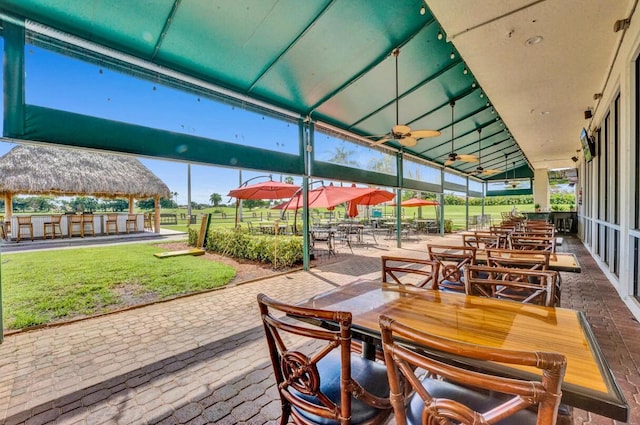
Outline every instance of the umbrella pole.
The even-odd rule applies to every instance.
[[[236,200],[235,221],[235,228],[239,227],[238,226],[239,218],[239,205],[240,201],[238,197]]]

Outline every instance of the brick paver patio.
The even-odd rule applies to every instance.
[[[374,247],[354,248],[354,255],[342,247],[338,256],[323,260],[310,272],[296,272],[272,278],[52,328],[37,330],[8,336],[0,347],[0,423],[13,424],[99,424],[178,423],[255,424],[278,423],[280,411],[257,309],[256,296],[260,291],[280,300],[295,302],[360,278],[379,278],[381,254],[425,257],[424,241],[405,243],[403,249],[393,248],[392,242]],[[577,239],[566,238],[562,249],[577,253],[583,268],[583,274],[563,273],[562,306],[585,311],[609,363],[631,407],[630,424],[640,424],[639,394],[640,326]],[[574,424],[613,424],[610,419],[575,409]]]

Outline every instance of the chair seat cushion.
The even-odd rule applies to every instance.
[[[464,282],[451,281],[447,280],[443,280],[440,284],[440,290],[446,292],[454,292],[458,293],[462,292],[463,294],[465,291],[465,287]]]
[[[356,354],[351,354],[351,377],[369,392],[379,397],[389,398],[389,387],[385,365],[363,358]],[[338,404],[340,400],[340,350],[335,350],[318,362],[318,369],[320,376],[320,389],[329,399]],[[372,407],[352,397],[352,425],[362,423],[374,417],[380,410]],[[296,409],[299,413],[314,423],[321,424],[337,424],[337,422]],[[299,397],[319,405],[317,398],[295,392]]]
[[[481,412],[487,411],[503,402],[495,397],[480,393],[471,389],[440,380],[427,378],[422,381],[423,385],[434,398],[443,398],[457,401],[465,405],[474,410]],[[422,413],[424,409],[424,405],[423,401],[418,394],[414,394],[407,409],[407,423],[410,425],[418,425],[422,424]],[[537,416],[534,412],[527,410],[523,410],[495,424],[497,425],[535,425],[537,420]]]

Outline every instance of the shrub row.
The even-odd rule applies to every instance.
[[[270,264],[277,269],[291,267],[302,262],[302,238],[293,236],[252,235],[248,231],[240,229],[220,229],[214,228],[209,230],[205,250],[234,258],[260,262]],[[189,246],[196,246],[198,233],[194,229],[189,229]]]

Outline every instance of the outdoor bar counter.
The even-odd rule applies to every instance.
[[[44,239],[44,223],[51,221],[51,217],[56,215],[31,215],[31,222],[33,226],[33,239]],[[100,213],[98,214],[93,214],[93,224],[95,235],[105,235],[105,224],[107,215],[115,214]],[[62,237],[69,237],[69,217],[73,214],[55,214],[62,217],[60,224],[60,229],[62,233]],[[13,215],[10,220],[10,240],[16,240],[18,232],[18,217],[23,215]],[[129,215],[128,213],[117,213],[118,233],[127,233],[126,225],[126,221]],[[138,231],[144,231],[143,214],[136,214],[137,226]],[[23,228],[20,240],[31,240],[27,230]],[[92,236],[89,226],[86,229],[85,236]],[[80,234],[74,232],[73,237],[80,237]],[[116,232],[112,229],[110,229],[110,235]]]

